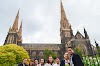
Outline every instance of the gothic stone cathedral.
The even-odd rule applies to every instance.
[[[43,58],[44,54],[43,56],[43,51],[46,49],[51,50],[56,53],[59,53],[62,57],[63,55],[61,54],[63,54],[67,51],[67,47],[70,46],[72,46],[74,48],[78,47],[79,48],[83,51],[85,55],[92,55],[93,53],[92,49],[93,50],[91,43],[90,44],[90,40],[86,30],[85,29],[84,27],[84,35],[86,36],[83,36],[78,30],[76,34],[77,35],[73,35],[73,31],[71,27],[71,25],[68,21],[65,13],[64,8],[62,4],[62,1],[61,3],[61,15],[60,28],[61,44],[44,44],[46,43],[42,44],[40,44],[36,43],[38,44],[32,43],[22,43],[22,21],[20,26],[18,30],[18,27],[19,11],[18,12],[15,19],[13,26],[9,28],[8,34],[5,40],[4,45],[7,44],[16,44],[20,46],[23,46],[27,52],[28,52],[31,59],[37,58],[40,59],[38,58]]]

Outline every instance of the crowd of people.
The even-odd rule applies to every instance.
[[[18,66],[84,66],[84,65],[79,55],[74,53],[73,49],[71,48],[73,47],[68,47],[68,53],[67,51],[64,55],[64,59],[62,60],[60,60],[58,56],[57,58],[56,56],[55,63],[52,56],[49,56],[47,62],[44,62],[46,61],[42,58],[40,59],[40,63],[39,60],[35,59],[36,60],[30,60],[29,65],[26,64],[27,60],[28,59],[24,59],[22,63],[18,64]]]

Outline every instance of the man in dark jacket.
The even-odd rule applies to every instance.
[[[18,66],[29,66],[25,63],[27,63],[27,59],[25,58],[22,63],[18,64]]]
[[[84,66],[84,65],[79,55],[74,53],[73,49],[71,48],[73,47],[68,47],[68,52],[70,55],[70,66]]]

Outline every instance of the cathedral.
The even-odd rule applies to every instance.
[[[43,44],[37,43],[22,43],[22,21],[19,28],[18,26],[19,14],[19,10],[15,18],[15,20],[12,26],[10,27],[4,43],[4,45],[7,44],[16,44],[20,46],[24,46],[23,47],[28,53],[31,59],[39,58],[38,59],[45,57],[44,56],[43,51],[46,49],[51,50],[55,53],[59,53],[61,57],[62,55],[63,57],[63,54],[67,51],[67,47],[71,46],[71,47],[75,48],[79,48],[83,51],[85,55],[90,55],[94,54],[93,50],[93,46],[92,46],[87,32],[85,28],[84,29],[84,35],[82,35],[78,30],[77,32],[74,36],[73,31],[73,29],[72,31],[71,25],[68,20],[66,16],[66,14],[64,10],[64,8],[62,2],[60,2],[61,18],[59,24],[60,22],[60,31],[61,43],[59,44],[51,44],[41,43]]]

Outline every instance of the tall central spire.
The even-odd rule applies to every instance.
[[[19,14],[19,9],[15,19],[14,23],[12,27],[12,31],[14,31],[14,32],[18,31],[18,26]]]
[[[66,17],[66,16],[63,5],[61,0],[60,0],[61,6],[61,28],[66,29],[70,29],[70,25]]]

